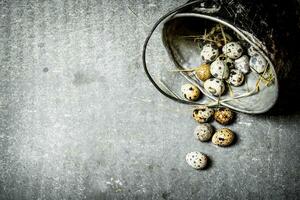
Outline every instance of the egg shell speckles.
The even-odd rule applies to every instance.
[[[243,51],[243,49],[239,43],[235,42],[231,42],[227,43],[227,44],[223,46],[222,50],[225,55],[232,59],[236,59],[240,57],[242,55]]]
[[[220,80],[215,78],[211,78],[207,80],[204,83],[204,87],[206,91],[215,96],[219,96],[222,95],[225,90],[225,85],[222,80]]]
[[[229,69],[234,68],[234,61],[230,58],[226,56],[223,54],[222,54],[216,59],[222,61],[223,61],[224,65],[226,65]]]
[[[210,69],[211,74],[216,78],[221,79],[227,79],[229,76],[229,68],[225,65],[223,61],[219,60],[215,60],[217,61],[212,62]]]
[[[238,86],[242,85],[244,81],[244,77],[243,73],[239,70],[235,69],[233,69],[230,71],[229,80],[230,84],[237,87]]]
[[[205,142],[211,139],[211,138],[213,134],[213,128],[210,124],[206,123],[202,123],[204,124],[200,124],[195,128],[194,133],[195,138],[203,142]]]
[[[250,46],[247,51],[249,56],[253,56],[257,53],[259,52],[252,46]]]
[[[193,117],[196,121],[200,123],[204,123],[210,120],[214,113],[214,110],[206,106],[202,105],[198,106],[196,106],[198,107],[193,110]]]
[[[205,63],[209,63],[215,60],[219,54],[219,50],[218,49],[215,45],[211,44],[207,44],[205,45],[204,45],[200,53],[200,56],[203,62]]]
[[[250,67],[254,69],[257,73],[263,73],[265,69],[267,66],[267,62],[261,54],[257,53],[255,55],[251,56],[249,63]]]
[[[208,64],[202,64],[195,72],[196,77],[202,81],[205,81],[211,77],[210,69],[210,65]]]
[[[227,125],[231,123],[233,121],[234,117],[234,113],[231,109],[223,107],[222,108],[218,108],[214,113],[214,119],[219,123],[223,125]]]
[[[247,74],[249,72],[250,68],[249,64],[249,60],[248,56],[244,55],[243,56],[239,58],[234,61],[235,67],[237,69],[241,71],[242,73]]]
[[[226,128],[222,128],[218,130],[217,130],[213,136],[212,139],[212,143],[216,145],[224,147],[227,146],[231,145],[233,143],[235,136],[235,135],[230,129]]]
[[[181,87],[181,89],[182,93],[185,98],[189,100],[194,101],[198,100],[201,94],[200,90],[199,89],[199,88],[194,85],[190,84],[186,84]]]
[[[196,152],[191,152],[186,155],[186,161],[190,167],[191,166],[193,168],[198,170],[199,169],[203,169],[207,166],[208,162],[208,158],[205,154],[198,152],[194,151]]]

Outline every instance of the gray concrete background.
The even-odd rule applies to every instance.
[[[281,108],[280,113],[255,116],[239,114],[235,123],[231,126],[238,136],[237,144],[229,148],[219,148],[209,143],[200,143],[195,140],[192,133],[196,123],[191,119],[191,107],[178,104],[160,95],[149,82],[143,72],[141,62],[141,50],[144,39],[152,24],[165,12],[182,4],[186,0],[164,1],[151,0],[140,2],[126,0],[122,1],[97,1],[93,0],[79,1],[40,1],[36,0],[20,1],[2,1],[0,6],[0,199],[188,199],[296,199],[300,195],[299,186],[299,141],[299,113],[295,106]],[[195,150],[208,154],[212,160],[211,166],[205,171],[195,171],[184,162],[185,154]],[[284,112],[294,109],[298,112]]]

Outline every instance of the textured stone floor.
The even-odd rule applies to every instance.
[[[297,97],[281,97],[278,113],[257,116],[238,114],[237,121],[231,127],[238,135],[238,142],[230,148],[219,148],[212,145],[197,142],[191,135],[196,124],[191,117],[191,108],[174,102],[160,95],[147,79],[143,71],[141,61],[141,53],[143,42],[152,25],[161,15],[185,2],[184,0],[168,1],[149,0],[140,2],[127,0],[119,1],[74,0],[58,1],[40,1],[36,0],[20,1],[0,1],[0,199],[20,199],[24,200],[41,199],[295,199],[300,195],[299,174],[299,142],[300,116],[298,106],[288,107]],[[212,160],[211,165],[206,171],[196,171],[187,166],[184,159],[187,152],[196,150],[209,154]],[[293,87],[299,85],[296,78]]]

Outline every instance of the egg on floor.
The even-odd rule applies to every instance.
[[[195,120],[196,121],[200,123],[204,123],[210,120],[212,117],[214,113],[214,110],[213,109],[208,107],[204,105],[200,105],[198,106],[193,111],[193,115],[192,115]]]
[[[196,77],[202,81],[205,81],[211,77],[210,69],[210,65],[208,64],[202,64],[195,72]]]
[[[218,130],[217,130],[213,136],[212,139],[212,143],[216,145],[224,147],[227,146],[231,145],[233,143],[235,136],[235,135],[230,129],[226,128],[222,128]]]
[[[230,72],[229,79],[229,83],[232,85],[238,87],[236,86],[241,86],[243,84],[244,80],[244,75],[241,71],[236,69],[232,69]]]
[[[192,84],[185,84],[181,87],[181,91],[184,97],[189,100],[194,101],[198,100],[201,94],[200,90],[199,88]]]
[[[218,56],[219,55],[219,51],[217,47],[213,44],[209,43],[209,44],[204,45],[200,53],[200,56],[203,62],[206,63],[210,63],[215,60]]]
[[[224,107],[220,107],[222,108],[218,108],[214,113],[214,119],[219,123],[223,125],[227,125],[231,123],[233,121],[234,117],[234,113],[231,109]]]
[[[232,59],[236,59],[240,57],[242,55],[243,51],[243,49],[239,43],[235,42],[231,42],[227,43],[227,44],[223,46],[222,50],[225,55]]]
[[[210,72],[215,78],[220,79],[228,79],[229,75],[229,68],[225,65],[223,61],[219,60],[215,60],[217,61],[212,62],[210,69]]]
[[[211,94],[215,96],[220,96],[224,93],[225,89],[225,85],[222,80],[220,80],[215,78],[211,78],[207,80],[204,83],[204,89]]]
[[[247,55],[243,55],[243,56],[239,58],[234,61],[235,67],[237,69],[241,71],[242,73],[247,74],[249,72],[250,68],[249,63],[249,59]]]
[[[190,166],[195,169],[200,170],[198,169],[203,169],[207,166],[208,162],[208,157],[204,154],[200,152],[194,151],[195,152],[191,152],[187,154],[186,155],[186,161],[188,164]]]
[[[213,134],[213,127],[208,123],[202,123],[204,124],[200,124],[195,128],[194,133],[194,135],[196,138],[197,139],[201,141],[201,142],[205,142],[211,139],[211,138]]]
[[[263,73],[265,69],[267,66],[267,62],[263,56],[261,54],[257,53],[252,56],[251,57],[249,63],[250,67],[254,69],[257,73]]]

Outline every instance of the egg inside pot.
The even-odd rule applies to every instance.
[[[168,53],[176,68],[190,72],[181,74],[188,79],[193,81],[198,85],[200,90],[208,97],[213,100],[218,101],[224,106],[246,113],[261,113],[267,111],[275,104],[278,94],[278,83],[273,64],[267,55],[265,49],[260,48],[261,44],[252,39],[251,35],[218,18],[197,13],[179,13],[164,22],[162,32],[162,37],[163,43]],[[251,58],[248,52],[249,47],[251,51],[255,51],[254,58],[252,58],[249,73],[243,72],[245,74],[244,81],[241,85],[237,84],[230,84],[229,80],[223,80],[227,89],[221,96],[217,96],[206,90],[204,86],[204,81],[197,78],[196,73],[190,73],[194,69],[204,64],[212,64],[219,54],[223,54],[234,61],[242,56]],[[224,75],[224,71],[219,75],[217,67],[212,75],[217,78]],[[261,57],[266,63],[260,65]],[[206,102],[199,101],[194,103],[202,104]],[[218,27],[222,27],[221,30],[217,31]],[[258,53],[260,59],[256,58]],[[239,60],[234,64],[239,63]]]

